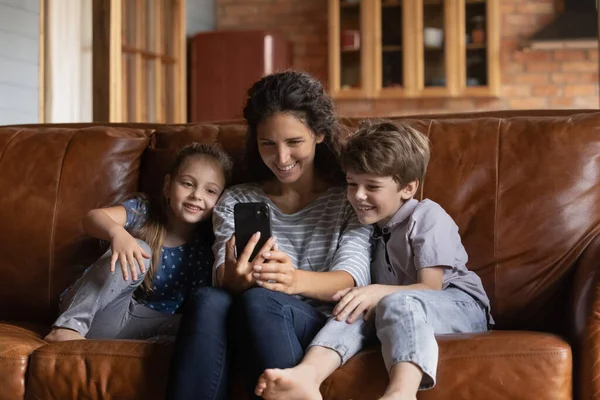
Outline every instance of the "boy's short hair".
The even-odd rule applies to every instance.
[[[415,180],[422,182],[426,171],[430,156],[430,148],[428,138],[415,129],[406,124],[396,124],[389,120],[369,120],[361,122],[357,132],[350,136],[341,157],[342,168],[346,171],[362,174],[370,174],[378,176],[390,176],[402,187]]]

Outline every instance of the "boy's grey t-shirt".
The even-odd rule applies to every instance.
[[[373,245],[373,256],[371,266],[371,274],[373,283],[393,285],[409,285],[417,283],[417,271],[422,268],[444,266],[443,289],[453,286],[464,291],[483,304],[487,309],[489,321],[493,323],[490,311],[490,303],[484,289],[480,278],[466,267],[468,256],[462,244],[457,225],[441,206],[433,201],[426,199],[420,202],[415,199],[410,199],[400,208],[383,229],[376,227],[372,237]]]

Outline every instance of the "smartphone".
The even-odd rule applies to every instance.
[[[252,262],[265,243],[272,235],[271,226],[270,206],[264,202],[253,202],[251,203],[235,203],[234,210],[235,233],[236,239],[236,251],[238,256],[242,253],[249,240],[256,232],[260,232],[261,236],[253,251],[249,260]]]

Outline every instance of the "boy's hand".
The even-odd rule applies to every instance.
[[[131,276],[134,281],[138,278],[136,263],[137,262],[139,269],[142,274],[146,272],[145,269],[144,258],[149,260],[150,256],[140,246],[137,240],[129,233],[124,229],[120,229],[112,235],[111,243],[112,257],[111,255],[110,271],[114,273],[116,266],[116,262],[119,261],[121,267],[124,281],[127,281],[129,277],[129,271],[131,272]]]
[[[265,263],[255,263],[253,277],[255,278],[258,285],[264,288],[293,295],[298,293],[297,286],[297,270],[293,265],[291,259],[288,254],[275,248],[275,250],[263,253],[263,256],[266,261]]]
[[[333,316],[339,321],[347,320],[347,323],[352,323],[357,320],[362,313],[366,313],[364,319],[368,320],[372,315],[378,302],[389,293],[385,285],[378,285],[374,284],[368,286],[349,288],[337,292],[333,297],[334,302],[340,300],[333,311]]]

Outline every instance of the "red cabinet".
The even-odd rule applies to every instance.
[[[189,122],[213,121],[242,118],[242,111],[247,91],[254,82],[267,74],[292,68],[292,53],[290,43],[279,34],[267,31],[216,31],[197,34],[189,40]]]

